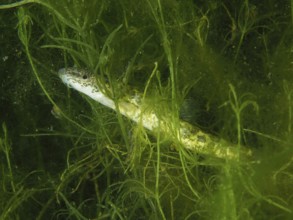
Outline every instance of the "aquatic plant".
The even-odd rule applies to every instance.
[[[57,218],[96,219],[264,219],[272,218],[289,219],[292,215],[292,124],[292,69],[291,64],[292,30],[292,7],[282,8],[277,1],[270,0],[267,7],[263,7],[262,3],[245,0],[239,4],[235,1],[208,1],[162,1],[158,0],[136,1],[83,1],[79,0],[63,1],[25,0],[0,6],[0,19],[3,12],[14,11],[11,15],[17,22],[18,39],[26,68],[20,68],[20,63],[9,66],[9,77],[3,74],[3,88],[1,101],[22,99],[11,94],[25,92],[24,88],[30,91],[30,96],[25,96],[25,102],[1,103],[14,116],[1,116],[2,129],[0,137],[1,184],[0,197],[5,198],[0,205],[1,218],[16,219],[22,217],[33,219]],[[73,66],[89,70],[98,81],[107,95],[111,96],[116,104],[130,92],[142,94],[144,111],[155,111],[159,119],[168,118],[169,136],[150,132],[139,123],[132,123],[119,112],[111,111],[93,100],[64,86],[57,75],[58,69]],[[180,109],[186,99],[195,101],[186,110],[192,112],[189,123],[210,135],[225,148],[250,149],[253,157],[240,157],[235,160],[222,158],[185,148],[176,133],[180,127]],[[255,65],[255,57],[261,57],[257,60],[261,67]],[[16,85],[11,87],[11,78]],[[257,44],[257,50],[250,49]],[[29,79],[20,82],[19,78]],[[270,7],[277,4],[278,8]]]

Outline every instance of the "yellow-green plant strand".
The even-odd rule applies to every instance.
[[[148,3],[151,9],[153,15],[158,26],[159,30],[161,34],[162,42],[165,54],[167,58],[169,69],[171,81],[171,85],[172,103],[172,119],[171,121],[176,124],[178,123],[178,119],[177,121],[178,115],[177,97],[176,92],[177,90],[175,73],[173,60],[172,55],[172,51],[169,39],[168,40],[167,32],[165,26],[164,18],[160,0],[157,1],[158,6],[159,8],[159,12],[155,9],[150,0],[148,0]]]
[[[237,143],[240,150],[241,142],[242,125],[241,118],[241,114],[242,112],[247,106],[252,105],[257,113],[259,108],[257,103],[255,101],[249,100],[243,100],[243,102],[241,103],[242,100],[241,99],[245,97],[245,95],[250,95],[248,94],[243,95],[240,99],[241,100],[238,99],[234,86],[231,84],[229,84],[230,91],[229,95],[229,99],[230,105],[232,109],[235,114],[236,118],[237,134]],[[240,104],[239,102],[240,101]]]
[[[2,5],[0,5],[0,9],[9,9],[22,6],[30,3],[41,3],[37,0],[24,0],[22,1],[13,3]]]
[[[193,187],[189,180],[189,179],[186,169],[186,163],[185,159],[183,155],[182,149],[180,149],[179,152],[180,159],[181,163],[182,169],[183,170],[185,179],[188,185],[188,186],[194,195],[195,197],[199,199],[200,197],[200,196]]]
[[[35,0],[25,0],[20,2],[8,4],[6,5],[0,5],[0,10],[3,9],[9,9],[22,6],[27,4],[34,3],[39,4],[43,6],[44,6],[50,10],[61,20],[58,21],[60,21],[72,28],[78,31],[81,30],[78,27],[71,23],[61,15],[63,14],[60,13],[54,8],[49,4],[48,5],[45,1]]]
[[[10,159],[10,155],[11,147],[8,140],[8,135],[7,128],[5,123],[2,123],[3,137],[2,139],[0,136],[0,153],[2,149],[2,151],[4,151],[5,156],[8,168],[9,175],[9,179],[12,190],[14,193],[16,190],[16,185],[15,187],[14,177],[13,173]]]
[[[144,89],[143,96],[142,100],[143,99],[144,100],[148,89],[150,84],[150,82],[153,77],[156,73],[158,65],[158,63],[157,62],[153,63],[155,64],[155,66],[150,76]]]
[[[291,15],[292,27],[293,25],[293,0],[291,0],[291,6],[290,4],[291,10]]]
[[[288,135],[290,135],[292,130],[292,101],[293,89],[290,89],[289,85],[290,86],[286,80],[283,81],[283,86],[285,93],[287,97],[288,107]],[[293,85],[292,83],[291,86]]]
[[[161,206],[160,195],[159,182],[160,184],[160,165],[161,167],[160,160],[161,155],[160,152],[160,132],[158,132],[157,139],[157,153],[156,170],[156,176],[155,191],[155,195],[159,210],[161,214],[162,218],[163,219],[165,220],[166,218]]]
[[[128,83],[130,76],[131,72],[132,74],[132,69],[136,60],[136,59],[141,52],[141,51],[146,44],[153,36],[153,34],[152,34],[145,40],[144,41],[139,47],[136,51],[136,52],[133,57],[132,57],[130,62],[128,63],[127,68],[124,74],[123,81],[123,83],[128,84]]]
[[[63,200],[68,208],[70,213],[68,213],[69,216],[73,216],[77,218],[78,219],[84,220],[88,220],[88,218],[87,218],[80,213],[68,200],[63,193],[59,192],[58,194]]]
[[[29,16],[25,14],[24,8],[20,8],[18,11],[18,17],[20,22],[18,25],[18,34],[21,41],[25,48],[25,51],[34,74],[36,78],[39,85],[46,96],[53,106],[57,106],[60,110],[60,114],[66,119],[77,126],[78,127],[87,132],[94,134],[96,132],[91,131],[77,123],[67,116],[55,102],[49,94],[45,88],[45,87],[39,76],[35,66],[32,60],[32,58],[29,49],[30,32],[31,26],[31,21]]]

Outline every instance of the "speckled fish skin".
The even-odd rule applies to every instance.
[[[154,111],[151,110],[147,111],[142,111],[141,106],[137,100],[138,96],[142,97],[142,95],[130,96],[119,99],[115,105],[115,103],[112,98],[107,96],[105,91],[101,88],[98,85],[97,79],[91,75],[88,71],[73,67],[71,68],[64,68],[59,70],[58,74],[62,81],[70,88],[72,88],[88,96],[94,100],[116,111],[117,111],[119,107],[119,112],[126,117],[141,125],[152,132],[153,136],[159,133],[168,138],[178,147],[181,146],[187,148],[185,149],[193,150],[199,154],[212,156],[217,158],[237,160],[244,157],[246,158],[251,156],[252,154],[251,150],[243,147],[239,148],[239,147],[224,140],[204,132],[200,129],[184,121],[179,121],[179,125],[176,130],[175,126],[170,125],[170,121],[167,117],[159,119]],[[144,102],[141,99],[140,102]]]

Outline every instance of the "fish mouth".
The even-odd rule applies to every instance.
[[[72,87],[69,82],[68,79],[66,68],[62,68],[58,70],[58,75],[60,79],[61,79],[63,83],[67,85],[69,88],[73,88]]]

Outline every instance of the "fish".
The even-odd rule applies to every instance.
[[[122,115],[147,129],[152,135],[156,136],[160,135],[170,139],[176,149],[183,148],[194,151],[200,155],[206,155],[227,160],[238,160],[241,158],[247,158],[252,156],[252,149],[245,147],[241,145],[237,145],[208,133],[193,125],[183,120],[179,120],[178,126],[172,125],[172,120],[169,118],[171,114],[166,114],[165,117],[159,117],[155,110],[155,109],[143,107],[144,98],[143,95],[136,91],[135,93],[131,92],[118,99],[114,99],[110,86],[107,82],[107,80],[102,80],[98,77],[90,73],[88,70],[75,67],[70,67],[66,68],[62,68],[57,72],[61,80],[66,86],[79,92],[87,96],[114,111],[118,112]],[[131,89],[127,89],[127,91],[131,91]]]

